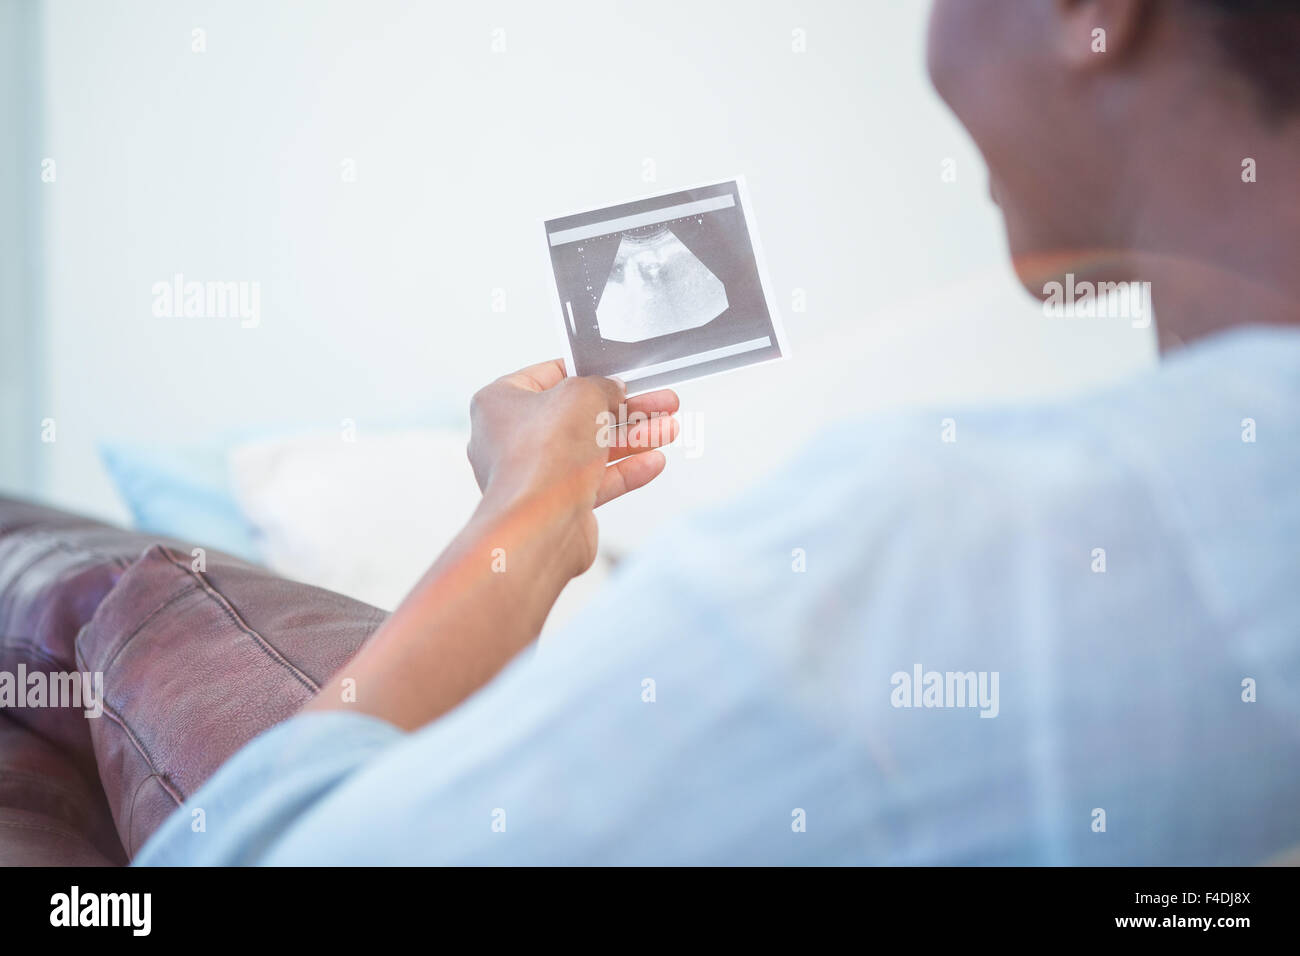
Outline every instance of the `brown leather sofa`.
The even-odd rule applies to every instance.
[[[11,701],[0,691],[0,865],[124,865],[165,818],[230,756],[257,734],[294,713],[385,619],[385,612],[334,593],[284,579],[241,560],[212,551],[194,553],[203,545],[122,530],[72,514],[0,497],[0,682],[8,675]],[[52,689],[41,702],[32,688],[70,684],[67,674],[103,674],[102,715],[87,717],[84,707],[56,706]],[[20,675],[28,692],[16,695]]]

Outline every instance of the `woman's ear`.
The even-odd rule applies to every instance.
[[[1056,0],[1055,6],[1059,22],[1058,37],[1058,52],[1071,68],[1085,70],[1105,68],[1129,58],[1140,44],[1143,27],[1152,6],[1152,0]]]

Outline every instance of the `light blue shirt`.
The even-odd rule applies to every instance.
[[[1253,864],[1300,843],[1300,331],[1244,329],[1198,343],[1123,386],[1057,406],[905,414],[835,425],[779,476],[720,509],[679,522],[639,555],[554,645],[523,657],[453,713],[414,734],[347,712],[299,716],[271,729],[238,753],[154,835],[138,856],[139,864],[538,863]],[[194,832],[191,809],[203,808],[206,829]]]

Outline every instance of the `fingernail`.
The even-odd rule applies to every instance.
[[[627,384],[623,379],[615,375],[608,376],[608,378],[616,383],[619,387],[623,394],[627,394]]]

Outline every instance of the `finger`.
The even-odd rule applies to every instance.
[[[655,450],[625,458],[606,467],[602,480],[597,492],[595,507],[642,487],[647,484],[662,472],[666,464],[666,459],[662,452]]]
[[[647,415],[660,414],[672,414],[678,411],[680,407],[680,402],[676,393],[670,389],[663,389],[631,397],[626,401],[628,415],[640,413]]]
[[[609,460],[613,461],[670,444],[678,435],[680,428],[678,421],[669,415],[659,415],[631,423],[624,428],[613,429],[610,434]]]
[[[594,376],[586,376],[582,380],[598,387],[604,398],[606,409],[611,412],[617,414],[620,406],[627,401],[626,396],[626,385],[620,380],[612,377]]]
[[[555,359],[527,367],[504,377],[503,380],[532,391],[543,391],[553,387],[565,379],[566,373],[563,359]]]

